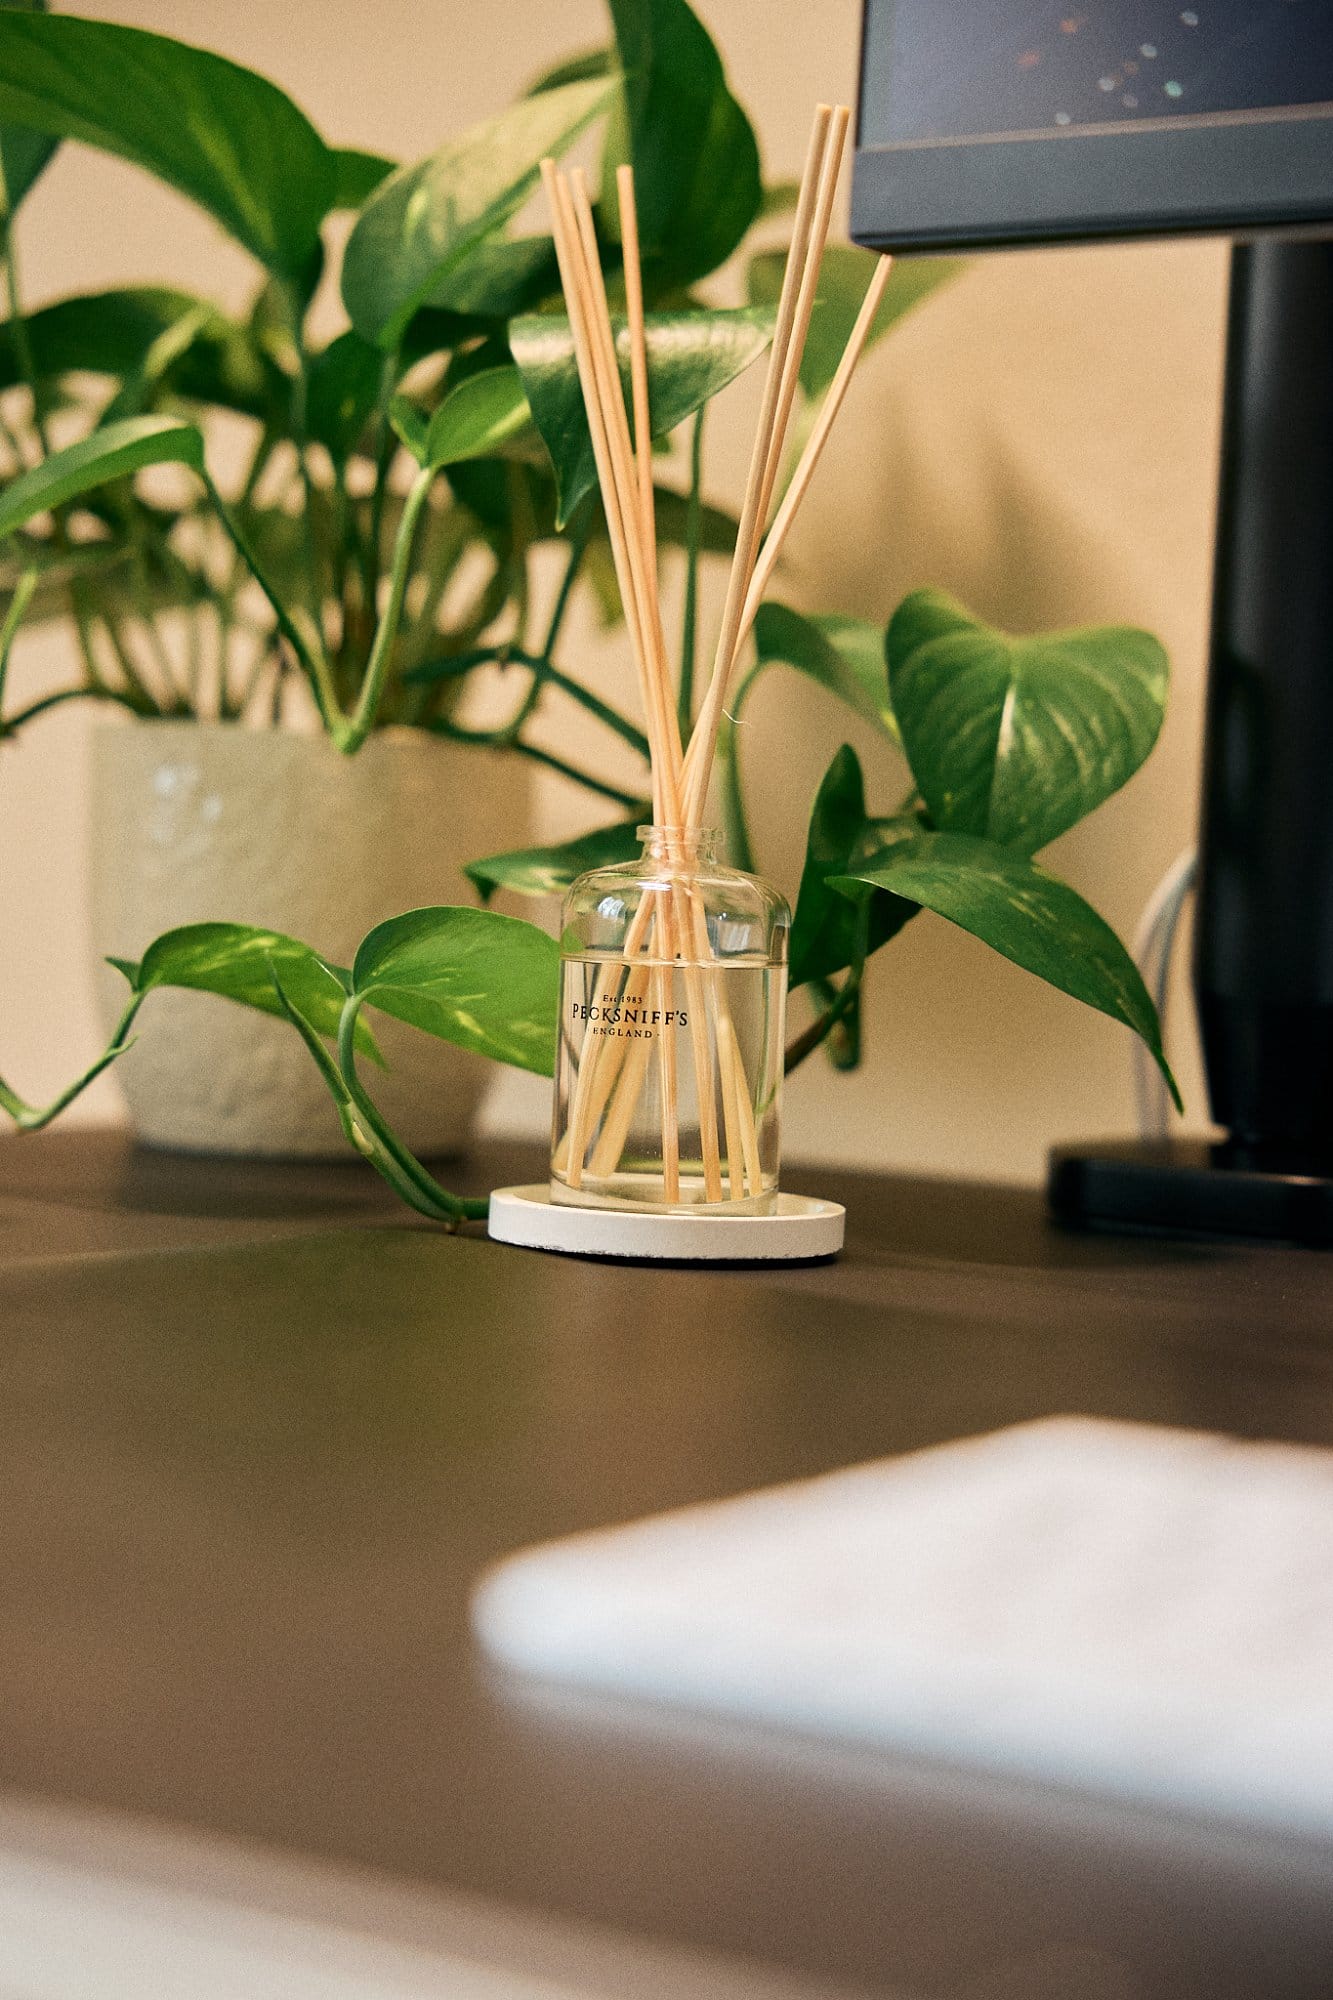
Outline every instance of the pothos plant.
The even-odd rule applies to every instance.
[[[630,856],[647,803],[615,778],[572,767],[530,735],[548,696],[578,701],[636,756],[647,749],[636,721],[559,666],[556,646],[574,588],[590,584],[617,611],[587,431],[549,237],[511,232],[542,160],[602,122],[603,176],[631,158],[640,198],[653,436],[688,460],[688,485],[658,494],[658,534],[684,549],[685,617],[677,699],[692,712],[698,567],[735,525],[702,497],[705,409],[768,345],[781,258],[764,249],[747,262],[748,307],[713,309],[695,290],[786,197],[762,185],[757,144],[709,37],[684,0],[609,0],[614,41],[542,78],[517,106],[409,167],[328,145],[274,84],[206,52],[140,31],[27,10],[0,12],[0,148],[10,320],[0,334],[11,478],[0,494],[0,534],[12,593],[0,640],[0,735],[61,699],[115,700],[141,714],[278,715],[295,688],[347,754],[389,720],[535,757],[623,809],[624,817],[559,846],[479,858],[466,871],[480,895],[550,896],[587,867]],[[938,911],[1014,961],[1135,1030],[1166,1069],[1152,1000],[1114,932],[1032,856],[1126,781],[1150,750],[1164,713],[1167,662],[1149,635],[1118,629],[1012,639],[930,590],[909,597],[887,628],[765,604],[720,757],[731,856],[751,866],[736,721],[760,674],[785,663],[874,728],[910,780],[896,811],[872,812],[856,755],[840,750],[814,800],[792,935],[791,983],[811,995],[813,1019],[788,1050],[789,1069],[824,1042],[844,1067],[859,1059],[859,1002],[868,960],[922,908]],[[357,1064],[375,1058],[374,1012],[540,1074],[554,1067],[558,947],[538,926],[479,907],[412,911],[371,932],[348,969],[279,934],[223,922],[168,933],[121,970],[129,984],[125,1013],[103,1057],[51,1106],[32,1107],[0,1083],[0,1103],[23,1130],[42,1126],[127,1046],[138,1010],[164,984],[207,990],[289,1020],[327,1080],[349,1138],[414,1208],[450,1223],[478,1209],[444,1191],[377,1113]],[[263,278],[247,317],[162,289],[101,294],[22,314],[13,226],[20,202],[61,138],[126,156],[194,199],[259,260]],[[68,613],[81,637],[81,680],[4,719],[4,671],[22,618]],[[871,259],[831,249],[802,370],[802,425],[812,421],[868,282]],[[338,285],[349,324],[320,346],[309,335],[330,216],[354,210]],[[484,732],[459,719],[468,676],[497,665],[521,678],[511,720]],[[207,416],[223,409],[250,419],[254,444],[241,482],[226,492],[210,470]],[[563,578],[541,633],[528,632],[532,552],[551,540],[565,547]],[[896,275],[877,333],[953,272],[939,260]],[[611,203],[598,213],[601,256],[614,292],[620,260]],[[168,464],[185,482],[173,496],[135,486],[136,474]],[[190,637],[178,661],[161,637],[163,611],[183,613]]]
[[[570,765],[541,742],[542,709],[555,700],[580,703],[637,751],[638,730],[554,657],[574,586],[584,584],[616,618],[614,576],[588,464],[558,487],[533,417],[543,395],[558,397],[564,357],[544,340],[560,287],[551,236],[515,231],[543,158],[600,131],[603,177],[630,158],[640,193],[645,292],[653,316],[654,424],[663,440],[765,351],[773,324],[765,253],[749,258],[750,305],[712,310],[696,291],[790,195],[763,184],[757,142],[708,34],[684,0],[609,0],[610,42],[539,78],[517,103],[409,165],[329,143],[273,82],[201,48],[115,24],[46,13],[43,0],[0,0],[0,234],[9,317],[0,328],[0,448],[5,454],[0,585],[21,617],[69,620],[78,639],[78,673],[19,712],[0,710],[0,738],[71,698],[116,703],[139,715],[304,721],[312,704],[335,743],[350,754],[380,725],[403,724],[532,759],[629,809],[636,795],[612,776]],[[25,313],[18,274],[22,206],[60,142],[74,140],[126,159],[202,207],[258,267],[246,311],[161,283],[74,295]],[[734,522],[702,499],[698,452],[687,487],[664,480],[656,502],[660,537],[698,560],[729,550]],[[813,351],[830,373],[833,340],[867,283],[868,258],[850,251],[830,261]],[[483,732],[467,725],[469,679],[499,664],[516,688],[509,719]],[[540,626],[532,610],[534,557],[553,544],[563,552],[566,584]],[[942,263],[905,277],[885,306],[880,331],[950,270]],[[219,418],[243,433],[242,463],[214,476]],[[601,253],[613,290],[621,263],[612,204],[603,214]],[[805,381],[808,402],[828,383],[817,364]]]

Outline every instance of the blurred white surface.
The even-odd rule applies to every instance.
[[[476,1900],[440,1895],[247,1847],[41,1803],[0,1801],[0,2000],[771,2000],[839,2000],[831,1987],[620,1939],[607,1932],[513,1916]]]
[[[1049,1420],[560,1543],[509,1559],[481,1584],[473,1614],[482,1644],[504,1664],[548,1679],[1019,1774],[1041,1781],[1333,1839],[1333,1453],[1157,1428],[1072,1418]]]

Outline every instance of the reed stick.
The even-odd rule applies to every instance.
[[[682,758],[674,704],[659,697],[667,658],[654,598],[648,596],[642,540],[634,531],[633,480],[628,475],[628,447],[623,400],[586,186],[571,186],[549,161],[541,168],[551,206],[559,262],[615,562],[649,727],[655,815],[659,824],[680,825],[678,786]],[[565,1168],[571,1186],[580,1187],[588,1142],[622,1070],[625,1046],[612,1038],[598,1043],[579,1067]],[[698,1091],[706,1200],[722,1199],[716,1113],[702,988],[692,967],[685,970]],[[645,897],[625,948],[628,956],[640,950],[652,911]],[[608,966],[599,976],[598,994],[605,999],[618,979]],[[659,631],[656,645],[649,627],[655,621]]]
[[[639,1005],[670,1012],[677,967],[684,983],[696,1085],[705,1201],[723,1199],[718,1107],[724,1132],[727,1193],[733,1201],[763,1192],[754,1100],[691,864],[719,722],[734,667],[797,507],[807,489],[880,299],[886,266],[877,272],[828,396],[768,535],[763,535],[782,462],[838,179],[849,114],[821,104],[816,113],[801,186],[717,650],[687,754],[684,746],[660,610],[653,494],[647,339],[632,168],[617,173],[629,335],[630,413],[626,405],[586,177],[542,165],[581,386],[649,740],[654,816],[664,832],[668,893],[640,899],[618,959],[599,967],[593,995],[602,1004]],[[566,1127],[555,1157],[571,1186],[615,1174],[647,1082],[655,1040],[658,1058],[664,1198],[674,1204],[680,1197],[679,1080],[675,1037],[668,1031],[649,1039],[585,1036]]]
[[[811,482],[851,382],[852,376],[873,326],[892,268],[893,258],[887,254],[880,257],[834,377],[755,566],[748,589],[741,629],[742,641],[751,629],[784,543]]]
[[[832,106],[818,105],[810,137],[777,312],[759,420],[754,443],[716,653],[692,740],[715,742],[732,663],[736,650],[744,601],[762,527],[760,511],[786,363],[817,204],[819,183],[833,115]],[[708,774],[695,769],[687,787],[685,804],[688,821],[697,824],[702,811]]]
[[[823,157],[807,254],[801,275],[792,336],[786,355],[775,422],[771,433],[758,516],[760,533],[768,523],[773,495],[784,454],[786,435],[800,379],[801,362],[818,293],[818,283],[841,170],[851,111],[845,105],[833,108]]]

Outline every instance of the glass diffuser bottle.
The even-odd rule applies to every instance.
[[[592,871],[578,878],[565,899],[562,918],[562,983],[550,1192],[556,1203],[672,1212],[763,1213],[772,1210],[778,1187],[789,911],[784,899],[763,881],[724,865],[713,833],[652,826],[639,829],[644,853],[632,863]]]

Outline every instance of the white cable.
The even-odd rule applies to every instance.
[[[1133,957],[1155,1002],[1164,1030],[1168,996],[1170,968],[1182,909],[1196,882],[1198,860],[1196,848],[1183,851],[1165,874],[1147,903],[1133,942]],[[1165,1082],[1144,1044],[1136,1037],[1133,1044],[1134,1085],[1140,1138],[1164,1139],[1168,1130],[1170,1101]]]

